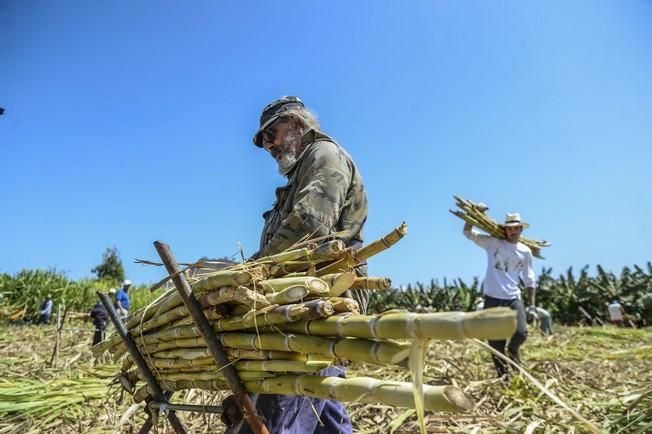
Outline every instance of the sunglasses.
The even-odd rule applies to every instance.
[[[269,127],[263,131],[261,135],[262,141],[264,143],[273,143],[276,137],[277,130],[273,127]]]
[[[261,134],[262,143],[273,143],[276,137],[278,131],[277,127],[281,124],[289,122],[289,119],[281,117],[264,130]]]

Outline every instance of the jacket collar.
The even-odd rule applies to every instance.
[[[333,139],[327,135],[317,130],[311,129],[303,134],[301,138],[301,144],[304,148],[302,152],[299,156],[294,166],[290,169],[286,175],[287,179],[291,179],[297,168],[302,160],[306,154],[306,152],[314,143],[318,141],[325,140],[335,143]]]

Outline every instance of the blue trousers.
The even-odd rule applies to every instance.
[[[352,434],[352,426],[348,415],[342,403],[335,400],[325,400],[300,396],[259,394],[256,403],[256,409],[265,417],[265,424],[271,434]],[[343,368],[330,367],[318,373],[319,375],[345,377]],[[246,421],[240,430],[238,434],[253,434]]]

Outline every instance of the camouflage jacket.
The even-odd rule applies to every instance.
[[[278,253],[287,249],[302,239],[318,237],[335,233],[340,233],[335,237],[343,240],[348,245],[360,244],[363,240],[363,227],[367,217],[367,199],[365,189],[358,169],[349,155],[332,139],[322,133],[311,130],[302,136],[302,143],[307,145],[294,167],[288,174],[288,181],[286,185],[276,189],[276,201],[272,209],[262,214],[265,221],[260,244],[260,250],[256,256],[264,256]]]

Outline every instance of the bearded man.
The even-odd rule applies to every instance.
[[[363,227],[367,217],[367,197],[359,170],[348,153],[334,140],[323,132],[316,117],[297,96],[284,96],[263,108],[258,129],[252,139],[255,145],[266,150],[276,161],[279,172],[287,178],[287,185],[276,188],[276,201],[273,208],[263,214],[265,222],[260,241],[260,250],[253,257],[261,257],[279,253],[308,238],[323,237],[342,240],[348,247],[361,248],[363,240]],[[297,434],[312,433],[352,433],[350,418],[341,403],[334,400],[323,400],[297,396],[273,395],[258,395],[255,403],[271,433]],[[368,300],[368,290],[354,290],[347,293],[357,301],[362,312],[366,311]],[[331,367],[319,373],[325,376],[344,376],[344,369],[337,367]],[[366,275],[366,265],[362,264],[355,269],[359,275]],[[240,433],[250,433],[248,426],[243,426]]]
[[[508,213],[502,227],[505,234],[505,239],[500,239],[487,235],[479,234],[473,231],[472,223],[466,222],[463,229],[464,235],[487,252],[487,270],[483,286],[484,300],[484,309],[503,306],[515,310],[517,314],[517,328],[508,345],[506,340],[490,340],[489,345],[501,354],[505,354],[505,347],[507,343],[507,355],[514,361],[520,364],[519,349],[527,338],[527,328],[526,313],[518,282],[522,280],[526,288],[531,309],[535,307],[535,298],[536,294],[535,277],[532,265],[533,256],[529,247],[518,241],[523,230],[528,224],[521,221],[520,213]],[[506,379],[509,374],[504,360],[492,355],[495,368],[499,377]],[[481,212],[487,209],[483,206]]]

